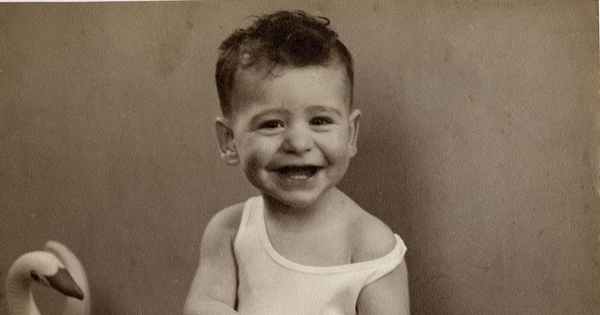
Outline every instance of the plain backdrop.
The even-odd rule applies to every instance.
[[[198,246],[206,223],[218,210],[256,194],[239,169],[226,166],[219,158],[213,123],[220,111],[213,77],[218,44],[234,30],[251,24],[250,16],[280,9],[299,9],[328,17],[356,59],[355,106],[363,111],[358,154],[340,188],[387,224],[407,242],[412,314],[595,314],[600,308],[599,200],[595,187],[598,150],[598,1],[424,1],[306,1],[32,4],[0,4],[0,281],[4,281],[10,263],[25,252],[42,248],[46,240],[54,239],[72,248],[84,265],[91,283],[93,312],[102,315],[180,314],[198,261]],[[60,314],[60,295],[36,288],[43,314]],[[0,289],[0,313],[6,313],[6,298]]]

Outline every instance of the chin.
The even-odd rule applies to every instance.
[[[313,205],[318,200],[318,196],[300,196],[296,195],[292,196],[281,196],[281,194],[268,194],[267,192],[266,197],[280,204],[290,208],[302,209],[307,208]]]
[[[291,208],[298,209],[303,209],[307,208],[311,206],[315,203],[315,200],[311,200],[313,199],[309,200],[294,200],[289,202],[285,202],[286,205]]]

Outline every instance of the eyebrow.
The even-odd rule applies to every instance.
[[[309,113],[322,112],[332,112],[340,116],[343,116],[342,112],[338,109],[337,108],[320,105],[314,105],[316,106],[312,106],[308,107],[308,111]]]

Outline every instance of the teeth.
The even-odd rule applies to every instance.
[[[282,174],[291,179],[300,180],[307,179],[311,177],[317,172],[318,168],[314,166],[299,166],[297,167],[291,166],[287,167],[283,167],[277,171]]]
[[[301,175],[299,174],[297,175],[291,175],[293,176],[288,175],[288,177],[290,177],[292,179],[305,179],[309,177],[305,175]]]

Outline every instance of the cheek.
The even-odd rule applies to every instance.
[[[248,145],[244,145],[240,147],[239,153],[242,163],[244,170],[247,174],[250,173],[254,173],[263,168],[268,164],[273,154],[273,145],[267,142],[263,141],[249,141]]]
[[[349,139],[344,131],[339,131],[335,135],[324,138],[321,142],[322,144],[322,148],[331,158],[340,159],[350,158],[350,150]]]
[[[244,159],[242,163],[243,171],[246,177],[251,184],[255,187],[260,190],[265,189],[265,186],[268,181],[267,179],[268,175],[266,172],[266,166],[268,163],[269,159],[264,156],[255,152],[249,155]]]
[[[249,156],[244,162],[243,169],[244,167],[244,172],[249,180],[252,182],[254,181],[253,179],[257,177],[261,168],[261,164],[259,159],[254,156]]]

